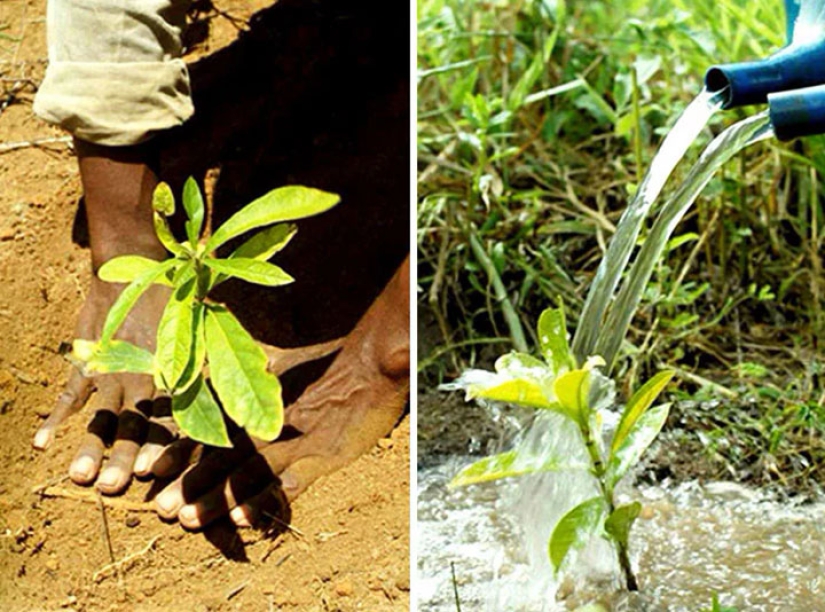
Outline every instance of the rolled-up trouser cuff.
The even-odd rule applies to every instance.
[[[188,71],[184,62],[178,58],[157,62],[51,62],[34,102],[34,112],[44,120],[59,125],[80,139],[107,146],[121,146],[138,144],[149,138],[155,132],[179,125],[193,114]]]

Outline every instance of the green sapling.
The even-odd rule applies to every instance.
[[[651,407],[656,398],[673,377],[673,371],[661,371],[634,393],[624,409],[609,447],[605,446],[602,429],[603,416],[594,399],[598,395],[592,385],[597,376],[597,369],[605,362],[596,356],[579,365],[569,349],[564,312],[562,307],[545,310],[539,318],[538,332],[543,360],[524,353],[513,352],[499,358],[495,365],[496,373],[476,374],[473,381],[465,384],[468,397],[522,405],[536,409],[557,412],[574,423],[586,452],[584,461],[549,447],[539,462],[517,449],[485,458],[463,469],[451,482],[452,487],[539,472],[577,471],[594,479],[599,494],[575,506],[558,521],[548,544],[548,554],[555,573],[559,571],[571,551],[582,547],[594,536],[600,536],[614,544],[628,590],[638,590],[638,585],[629,560],[628,547],[630,530],[641,509],[639,502],[618,506],[614,502],[614,488],[636,463],[661,430],[668,416],[669,404]]]
[[[153,196],[154,226],[159,239],[173,257],[160,262],[139,256],[119,256],[102,265],[98,274],[102,280],[115,283],[128,283],[109,311],[99,341],[74,340],[73,356],[87,374],[125,372],[151,374],[158,390],[171,396],[172,414],[183,433],[196,440],[215,446],[231,447],[221,409],[207,382],[207,375],[227,416],[251,435],[270,442],[279,436],[283,423],[282,389],[278,377],[267,371],[267,355],[227,308],[207,300],[208,293],[229,276],[268,287],[289,284],[295,279],[268,260],[287,245],[298,229],[287,222],[321,213],[338,204],[339,196],[311,188],[292,186],[275,189],[244,207],[209,236],[203,236],[205,210],[203,197],[195,180],[190,177],[184,185],[182,202],[187,216],[185,241],[179,243],[170,230],[166,218],[175,213],[175,198],[168,184],[160,183]],[[154,283],[171,287],[170,296],[159,322],[155,354],[114,336],[142,294]],[[229,241],[249,231],[264,227],[225,258],[217,258],[214,251]]]

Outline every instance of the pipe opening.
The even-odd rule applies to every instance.
[[[705,84],[707,89],[711,92],[719,92],[726,88],[728,90],[725,96],[725,107],[731,102],[732,93],[731,82],[725,71],[718,67],[711,67],[707,72],[705,76]]]

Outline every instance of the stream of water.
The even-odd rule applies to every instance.
[[[736,606],[740,612],[814,612],[823,609],[825,598],[825,504],[794,505],[778,502],[766,493],[730,483],[689,483],[623,490],[622,497],[641,500],[645,509],[631,537],[631,554],[641,582],[640,594],[613,591],[609,568],[598,552],[589,551],[586,566],[591,579],[553,583],[546,555],[543,568],[536,567],[523,543],[525,535],[518,509],[524,503],[517,480],[450,490],[445,485],[461,467],[474,459],[469,457],[452,457],[441,464],[419,472],[418,536],[419,612],[456,612],[450,567],[453,563],[462,610],[494,612],[562,612],[595,601],[614,612],[696,612],[709,606],[713,593],[718,593],[722,604]],[[553,512],[551,501],[542,507]]]
[[[673,170],[705,127],[715,112],[722,108],[724,92],[711,93],[704,89],[686,108],[662,143],[636,193],[623,214],[607,251],[599,266],[588,293],[572,345],[573,352],[581,363],[589,356],[593,355],[605,312],[615,289],[628,262],[645,219]]]
[[[734,124],[718,135],[703,152],[685,180],[663,207],[660,214],[645,241],[609,313],[603,331],[598,336],[594,352],[605,359],[609,371],[656,264],[659,260],[669,239],[678,224],[717,170],[725,163],[745,147],[773,136],[767,110]]]

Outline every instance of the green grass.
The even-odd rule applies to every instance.
[[[497,1],[421,0],[418,5],[419,119],[418,123],[419,191],[418,230],[420,312],[427,328],[419,371],[423,385],[433,385],[522,342],[536,346],[532,331],[539,312],[561,296],[575,324],[591,279],[622,211],[668,128],[701,87],[704,73],[711,64],[763,57],[784,44],[783,4],[777,0],[697,0],[563,3],[546,0]],[[733,405],[754,403],[753,416],[769,432],[777,425],[775,415],[808,410],[820,416],[825,399],[822,377],[823,357],[822,190],[820,175],[825,169],[825,139],[818,137],[790,144],[771,142],[749,148],[715,177],[681,225],[647,289],[616,371],[627,389],[665,364],[679,368],[684,393],[720,393]],[[667,185],[666,196],[714,134],[755,109],[720,112]]]

